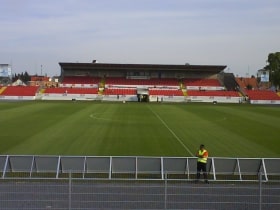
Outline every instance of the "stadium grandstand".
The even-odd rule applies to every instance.
[[[197,102],[220,103],[243,103],[266,104],[280,104],[280,98],[277,92],[261,88],[258,82],[257,78],[244,78],[236,77],[231,73],[224,73],[225,65],[172,65],[150,64],[127,64],[101,63],[93,62],[91,63],[59,63],[61,70],[61,75],[53,81],[53,79],[42,77],[33,77],[28,86],[18,85],[17,86],[4,84],[0,88],[0,99],[17,100],[86,100],[113,101],[158,102]]]

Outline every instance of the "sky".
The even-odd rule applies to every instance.
[[[237,76],[247,76],[256,75],[257,71],[265,66],[268,54],[280,51],[280,0],[274,0],[47,0],[43,1],[33,0],[0,0],[1,9],[0,16],[0,64],[11,64],[13,73],[19,73],[27,71],[31,75],[35,74],[53,76],[60,76],[61,72],[59,62],[89,63],[96,59],[99,63],[152,64],[183,64],[188,63],[192,65],[227,65],[225,72],[230,72]]]

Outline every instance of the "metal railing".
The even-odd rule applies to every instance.
[[[196,173],[196,167],[197,159],[193,157],[162,157],[106,156],[47,156],[17,155],[2,155],[0,158],[0,176],[4,179],[21,178],[36,179],[40,178],[51,179],[64,179],[66,174],[70,172],[74,174],[73,179],[122,179],[145,180],[165,180],[164,174],[169,174],[167,179],[172,180],[176,180],[180,179],[187,180],[193,180]],[[213,181],[257,181],[257,175],[262,172],[264,181],[277,180],[280,176],[280,158],[232,158],[210,157],[207,163],[207,170],[209,174],[209,179]]]

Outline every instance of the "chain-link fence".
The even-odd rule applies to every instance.
[[[235,210],[239,209],[246,210],[256,209],[261,210],[267,210],[280,209],[280,181],[278,180],[268,182],[262,179],[262,176],[256,177],[255,181],[227,181],[225,176],[225,181],[210,181],[209,185],[201,181],[200,183],[190,179],[182,180],[169,179],[159,180],[155,180],[115,179],[83,179],[75,178],[74,174],[68,174],[65,179],[45,179],[13,178],[0,180],[0,210],[30,210],[34,209],[79,210],[90,210],[129,209],[201,209],[208,209]]]

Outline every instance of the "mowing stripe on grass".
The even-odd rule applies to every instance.
[[[175,138],[184,148],[193,158],[194,156],[194,155],[190,150],[182,141],[174,132],[165,122],[159,115],[152,110],[150,106],[147,107],[150,109],[150,110],[161,122],[170,132]]]

